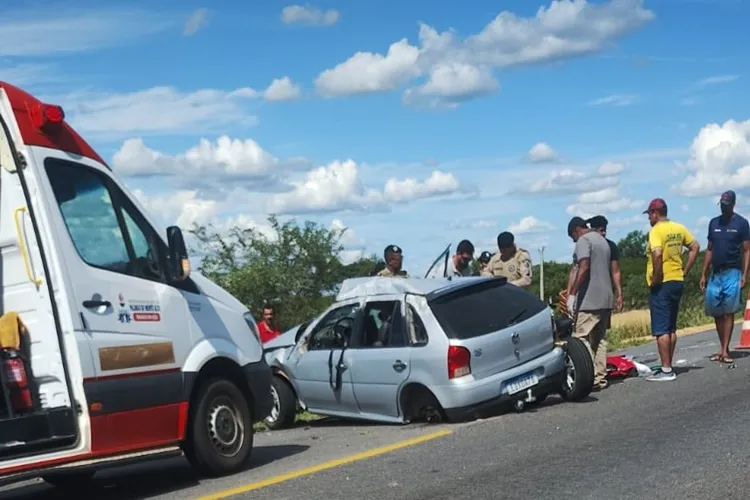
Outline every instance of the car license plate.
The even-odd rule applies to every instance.
[[[506,383],[507,390],[509,395],[511,395],[519,392],[534,386],[538,384],[538,379],[536,375],[532,373],[528,373],[512,379]]]

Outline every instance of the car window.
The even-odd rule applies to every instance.
[[[444,295],[440,295],[430,300],[429,304],[436,318],[449,338],[466,339],[480,336],[501,330],[522,322],[538,314],[547,307],[540,299],[522,288],[508,284],[503,280],[489,280],[462,288]]]
[[[426,345],[428,342],[428,337],[426,328],[417,311],[411,304],[408,304],[407,321],[409,332],[409,336],[413,345],[418,346]]]
[[[402,314],[400,301],[376,301],[366,304],[364,318],[358,332],[358,341],[355,345],[360,348],[391,347],[403,347],[408,345],[406,325]]]
[[[334,327],[338,326],[339,334],[344,336],[348,341],[350,340],[356,314],[360,308],[359,303],[355,303],[339,307],[332,310],[322,318],[320,322],[314,327],[310,334],[308,342],[309,349],[313,350],[343,348],[341,340]]]

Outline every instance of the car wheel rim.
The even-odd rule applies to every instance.
[[[572,392],[575,386],[575,367],[569,355],[566,355],[565,360],[565,387],[568,392]]]
[[[221,455],[225,457],[233,457],[239,453],[245,441],[245,428],[239,411],[234,403],[229,398],[217,398],[210,408],[208,415],[208,430],[211,441],[216,451]]]
[[[280,400],[276,389],[272,386],[271,393],[273,403],[270,414],[265,420],[270,423],[274,423],[278,419],[280,412]]]

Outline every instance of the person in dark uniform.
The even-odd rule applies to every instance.
[[[619,266],[620,254],[616,243],[606,237],[607,233],[608,220],[602,215],[597,215],[587,220],[589,227],[603,236],[606,240],[610,248],[610,269],[616,296],[615,301],[615,310],[620,311],[623,306],[623,299],[620,264]]]
[[[482,271],[486,268],[493,254],[488,251],[483,251],[480,255],[478,259],[478,275],[481,275]]]

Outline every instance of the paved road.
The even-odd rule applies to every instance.
[[[258,435],[254,468],[242,474],[198,483],[181,458],[103,473],[95,497],[118,498],[201,498],[239,487],[233,498],[276,500],[306,498],[379,500],[390,497],[433,500],[469,497],[476,499],[618,499],[622,498],[695,499],[750,499],[750,476],[746,473],[750,458],[750,361],[739,352],[735,369],[706,360],[717,349],[715,333],[680,338],[677,354],[678,379],[672,383],[652,383],[636,378],[622,382],[580,404],[564,404],[552,398],[539,408],[519,414],[513,413],[465,424],[440,426],[339,426],[331,424]],[[428,434],[447,428],[450,434],[423,443],[296,478],[278,476],[406,439]],[[34,483],[0,494],[0,499],[47,500],[65,497],[59,491]],[[653,344],[628,351],[646,365],[659,363]]]

